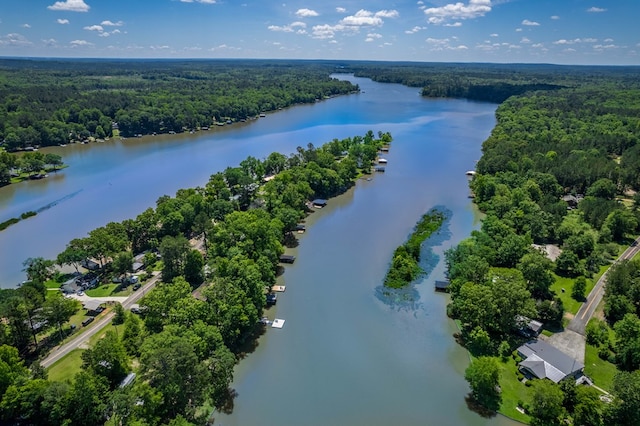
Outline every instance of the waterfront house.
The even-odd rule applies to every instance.
[[[312,201],[312,205],[315,207],[320,208],[325,207],[327,204],[327,200],[323,199],[316,199]]]
[[[556,383],[567,377],[577,378],[581,376],[584,368],[584,364],[566,354],[558,349],[543,341],[537,339],[528,342],[518,348],[517,353],[524,360],[519,363],[519,369],[523,374],[541,379],[546,378]]]
[[[293,264],[295,261],[295,256],[291,255],[283,255],[285,254],[281,255],[279,259],[281,263],[286,263]]]

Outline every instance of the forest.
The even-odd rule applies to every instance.
[[[0,59],[0,139],[8,152],[32,147],[49,146],[107,138],[116,135],[127,137],[157,133],[181,132],[241,121],[257,117],[261,113],[304,103],[311,103],[334,96],[358,91],[358,87],[329,77],[336,66],[319,62],[263,61],[168,61],[148,60],[128,61],[106,60],[101,61]]]
[[[235,362],[262,330],[261,319],[267,296],[276,281],[279,261],[285,245],[295,244],[294,230],[312,209],[309,200],[319,197],[329,198],[344,192],[363,174],[369,173],[380,148],[393,140],[389,133],[368,131],[366,135],[333,140],[318,148],[310,144],[288,156],[274,152],[262,161],[250,156],[238,165],[212,175],[203,187],[181,189],[173,196],[163,196],[151,207],[136,217],[94,229],[85,237],[72,240],[56,259],[29,258],[25,263],[28,280],[18,288],[0,290],[0,310],[5,320],[0,325],[0,420],[18,424],[59,425],[133,424],[142,425],[185,425],[206,423],[214,408],[223,409],[234,399],[230,388]],[[150,277],[157,267],[163,280],[140,300],[140,315],[125,311],[120,304],[113,305],[115,330],[110,330],[90,348],[82,351],[80,371],[70,380],[52,380],[38,362],[51,346],[69,332],[68,320],[78,309],[77,302],[45,288],[55,274],[55,264],[78,266],[91,257],[100,265],[101,281],[131,273],[133,256],[144,252]],[[119,386],[132,369],[138,377],[131,386]],[[203,240],[203,252],[195,248],[188,241],[196,236]]]

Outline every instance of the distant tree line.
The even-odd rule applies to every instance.
[[[1,59],[0,66],[0,138],[7,150],[12,151],[31,147],[56,145],[96,138],[112,137],[114,128],[125,137],[141,134],[176,132],[213,125],[218,122],[237,121],[254,117],[262,112],[275,110],[297,104],[310,103],[333,96],[356,91],[357,87],[348,82],[331,79],[332,66],[321,62],[211,61],[125,61],[23,60]]]

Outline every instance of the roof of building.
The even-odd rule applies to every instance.
[[[520,363],[520,367],[526,367],[539,378],[548,378],[557,383],[565,377],[584,368],[583,364],[542,340],[532,340],[519,347],[518,352],[523,355],[526,359]]]
[[[90,311],[96,311],[104,302],[97,300],[89,299],[91,300],[86,300],[82,302],[83,307],[87,310]]]

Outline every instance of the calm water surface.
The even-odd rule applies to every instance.
[[[234,166],[249,155],[261,158],[276,150],[287,154],[310,142],[319,145],[331,139],[363,134],[368,130],[390,131],[394,138],[386,172],[360,183],[345,195],[331,200],[329,206],[312,214],[298,248],[290,251],[298,257],[280,279],[287,288],[267,315],[287,320],[282,330],[268,329],[255,351],[238,365],[233,386],[238,393],[232,415],[216,414],[216,425],[514,425],[503,417],[485,419],[468,410],[464,397],[469,391],[462,374],[468,362],[467,353],[452,341],[453,325],[445,316],[446,296],[433,293],[433,280],[443,278],[442,252],[465,237],[478,225],[468,194],[466,173],[480,156],[480,146],[494,125],[495,105],[455,100],[427,100],[420,97],[416,88],[378,84],[365,79],[347,77],[361,86],[363,93],[281,111],[244,126],[230,126],[203,135],[167,136],[54,148],[71,167],[47,179],[0,189],[0,221],[32,209],[41,213],[0,233],[0,281],[5,288],[23,280],[20,263],[29,256],[55,257],[71,238],[86,236],[87,232],[108,222],[134,217],[165,194],[173,195],[177,189],[205,184],[210,174]],[[446,206],[453,214],[446,231],[432,247],[439,259],[430,275],[416,286],[415,299],[411,304],[390,304],[379,292],[393,249],[404,241],[421,215],[434,206]]]

